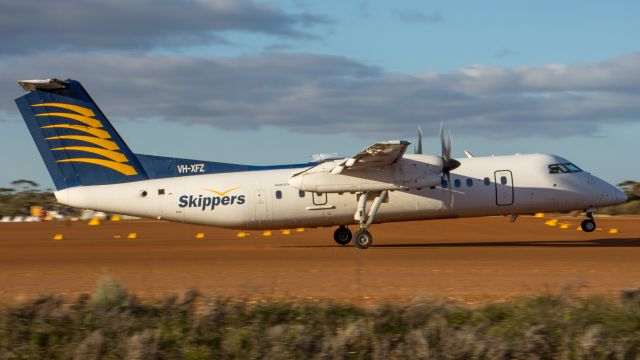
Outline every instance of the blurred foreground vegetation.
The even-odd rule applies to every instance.
[[[72,304],[59,297],[49,296],[0,309],[0,359],[40,358],[45,359],[204,359],[218,358],[287,359],[612,359],[637,359],[640,355],[640,303],[637,292],[627,292],[620,301],[595,297],[580,299],[567,295],[544,295],[512,302],[492,304],[473,309],[454,304],[426,300],[404,305],[387,304],[372,308],[335,303],[289,302],[275,300],[255,303],[202,295],[191,290],[181,297],[168,296],[153,303],[142,302],[116,282],[106,277],[92,295],[82,295]]]

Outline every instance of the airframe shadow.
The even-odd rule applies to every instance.
[[[559,248],[604,248],[627,247],[631,248],[636,247],[640,247],[640,238],[605,238],[601,239],[579,240],[556,240],[534,241],[504,241],[482,242],[448,242],[426,243],[398,243],[384,244],[374,243],[373,248],[437,248],[498,247],[536,247]],[[335,248],[340,246],[332,244],[330,245],[292,245],[278,246],[282,248]],[[346,249],[353,246],[345,246]]]
[[[605,238],[601,239],[579,240],[556,240],[534,241],[506,241],[484,242],[462,242],[403,244],[374,244],[374,247],[381,248],[405,248],[428,247],[435,248],[440,247],[444,248],[467,247],[546,247],[569,248],[596,247],[640,247],[640,239],[636,238],[628,238],[624,239],[616,238]]]

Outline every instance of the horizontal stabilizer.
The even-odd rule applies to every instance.
[[[69,86],[69,83],[55,78],[39,80],[36,79],[32,80],[22,80],[18,81],[19,85],[26,91],[45,90],[56,90],[63,89]]]

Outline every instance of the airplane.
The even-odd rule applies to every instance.
[[[620,189],[582,170],[572,162],[556,155],[538,154],[479,157],[465,151],[466,158],[453,159],[451,140],[440,127],[441,155],[422,155],[422,130],[414,154],[407,154],[410,141],[389,141],[375,143],[352,157],[326,159],[307,163],[270,166],[255,166],[148,155],[133,153],[81,84],[73,79],[61,80],[52,78],[17,81],[27,93],[15,100],[56,187],[55,196],[58,202],[69,206],[142,217],[244,230],[259,230],[322,227],[336,227],[333,240],[340,245],[354,244],[356,248],[367,249],[374,243],[369,228],[376,223],[453,218],[510,215],[513,222],[520,215],[547,212],[585,211],[586,217],[581,224],[582,231],[591,232],[597,228],[592,214],[599,207],[624,203],[628,198]],[[348,226],[357,227],[354,235]]]

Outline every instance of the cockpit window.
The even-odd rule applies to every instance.
[[[582,170],[578,167],[572,163],[559,163],[557,164],[552,164],[548,165],[549,171],[550,174],[565,173],[572,173],[581,172]]]
[[[561,173],[565,173],[569,172],[568,169],[561,164],[552,164],[550,165],[549,166],[549,173],[554,174]]]
[[[578,172],[583,171],[580,168],[575,165],[571,163],[565,163],[564,165],[568,168],[570,172]]]

